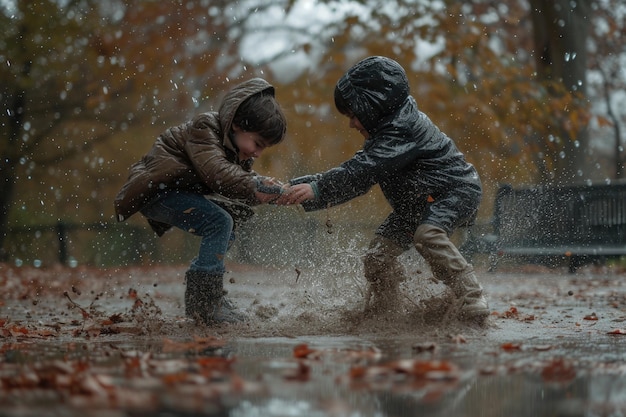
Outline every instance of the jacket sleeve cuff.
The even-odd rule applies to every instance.
[[[307,175],[299,177],[289,180],[289,184],[292,185],[296,185],[304,183],[310,183],[318,179],[318,175]]]
[[[310,183],[314,196],[314,199],[317,200],[319,199],[319,191],[317,183],[317,181],[314,181]]]

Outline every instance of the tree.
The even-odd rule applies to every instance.
[[[16,9],[12,16],[2,14],[5,30],[2,41],[7,54],[0,75],[2,82],[1,100],[6,112],[2,114],[2,136],[7,138],[0,149],[0,157],[3,162],[0,166],[0,248],[6,235],[8,218],[15,199],[15,190],[21,183],[25,186],[36,170],[54,166],[64,159],[86,151],[96,144],[109,138],[114,131],[124,129],[133,118],[128,105],[121,99],[116,110],[126,114],[115,123],[110,123],[113,119],[107,117],[107,107],[103,105],[114,97],[127,97],[131,89],[130,83],[107,82],[103,74],[115,73],[122,65],[100,54],[93,34],[100,32],[101,22],[91,10],[96,9],[96,3],[73,1],[62,7],[54,1],[25,1],[15,3]]]
[[[624,149],[623,125],[626,121],[625,105],[626,75],[624,68],[624,44],[623,40],[626,36],[626,7],[622,2],[614,0],[606,0],[602,8],[595,4],[594,11],[594,21],[591,27],[590,35],[592,52],[589,57],[590,81],[590,89],[597,102],[595,116],[599,136],[605,132],[611,143],[609,164],[611,168],[608,175],[618,179],[623,179],[626,175],[624,167],[626,160]]]
[[[539,79],[545,82],[547,89],[547,99],[558,104],[564,96],[568,98],[568,105],[563,107],[561,120],[556,120],[548,133],[555,139],[556,147],[548,146],[547,150],[552,154],[545,153],[544,161],[550,161],[552,165],[542,164],[541,176],[544,182],[552,181],[569,183],[581,180],[591,173],[592,165],[587,157],[588,147],[588,122],[590,118],[586,93],[587,49],[586,43],[588,35],[591,17],[590,0],[530,0],[532,18],[534,30],[535,60]]]
[[[195,112],[209,109],[227,88],[247,76],[263,76],[274,83],[289,120],[288,138],[279,152],[267,152],[255,167],[281,178],[326,169],[346,159],[362,145],[331,105],[334,83],[356,60],[373,54],[389,55],[408,69],[412,90],[421,108],[456,141],[482,174],[488,195],[498,182],[574,181],[594,176],[585,133],[590,116],[585,88],[584,41],[586,20],[608,8],[602,2],[518,0],[503,3],[493,0],[424,2],[413,0],[320,0],[315,3],[292,0],[230,2],[226,0],[178,2],[69,0],[15,1],[13,10],[1,9],[0,22],[6,29],[0,37],[2,47],[0,73],[0,101],[7,110],[0,117],[0,134],[8,139],[0,143],[0,248],[8,225],[27,225],[69,219],[86,222],[111,220],[110,200],[126,177],[128,166],[144,153],[157,134],[172,123],[178,123]],[[608,61],[604,60],[606,49],[593,50],[588,60],[593,68]],[[614,80],[611,67],[603,66],[607,80]],[[624,30],[622,21],[615,20],[613,31]],[[581,18],[580,26],[558,23]],[[619,126],[608,118],[595,118],[604,124]]]
[[[153,141],[149,126],[158,131],[173,119],[196,107],[201,100],[216,95],[212,91],[226,85],[228,66],[220,61],[220,52],[224,47],[225,28],[217,14],[210,15],[201,4],[190,6],[171,2],[74,0],[66,2],[51,0],[15,1],[15,10],[1,9],[0,22],[5,29],[0,40],[4,64],[0,68],[0,101],[6,110],[0,117],[0,134],[6,138],[0,145],[0,249],[5,241],[10,215],[16,224],[28,225],[49,219],[51,213],[60,220],[81,211],[83,220],[93,213],[91,221],[104,221],[100,196],[93,192],[115,174],[111,170],[116,157],[124,158],[123,150],[134,144],[128,137],[139,127],[147,140]],[[112,140],[123,141],[113,150],[101,147]],[[101,152],[118,152],[107,155],[104,159]],[[215,76],[220,70],[225,75]]]
[[[321,29],[314,24],[314,31],[308,32],[306,27],[291,27],[293,42],[288,48],[308,56],[314,64],[302,77],[300,83],[330,91],[335,80],[357,59],[366,55],[383,54],[395,58],[409,70],[413,89],[422,108],[469,150],[479,153],[486,176],[514,181],[575,181],[582,175],[594,175],[585,156],[587,149],[586,129],[589,115],[584,85],[586,64],[585,40],[589,14],[588,2],[545,2],[518,0],[505,4],[489,0],[430,2],[403,0],[381,2],[374,0],[354,1],[352,11],[344,11],[338,2],[329,0],[321,2],[338,15]],[[279,61],[285,55],[283,49],[266,58],[266,62]],[[291,9],[285,8],[283,30]],[[424,58],[421,45],[431,50]],[[304,92],[297,97],[310,97],[315,94]],[[277,26],[268,22],[261,30]],[[576,19],[578,24],[559,25]]]

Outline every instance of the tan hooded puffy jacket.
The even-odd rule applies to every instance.
[[[190,191],[200,194],[217,193],[227,198],[239,200],[254,206],[259,203],[254,194],[256,187],[254,179],[256,174],[251,170],[253,159],[239,161],[238,152],[228,134],[231,129],[234,116],[241,103],[249,97],[260,92],[268,90],[274,95],[274,87],[263,79],[255,78],[239,84],[226,94],[217,112],[203,113],[180,125],[168,129],[159,136],[150,150],[136,163],[131,166],[128,179],[116,196],[114,203],[117,221],[124,221],[140,210],[160,192],[173,189]],[[160,236],[169,226],[149,222],[154,229]]]

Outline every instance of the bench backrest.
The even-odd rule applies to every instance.
[[[562,187],[548,186],[537,186],[516,188],[506,185],[501,186],[495,199],[494,218],[494,230],[502,245],[517,247],[544,247],[575,244],[585,246],[604,244],[626,244],[626,183],[583,185]]]

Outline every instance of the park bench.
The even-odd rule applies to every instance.
[[[553,264],[555,260],[567,261],[570,272],[574,272],[578,267],[590,262],[599,263],[626,255],[626,181],[599,184],[556,186],[540,185],[515,188],[509,185],[501,185],[496,194],[490,232],[479,234],[470,232],[468,239],[461,249],[471,256],[476,253],[489,253],[490,269],[494,271],[498,263],[504,257],[515,257],[524,258],[533,262],[549,262]]]

